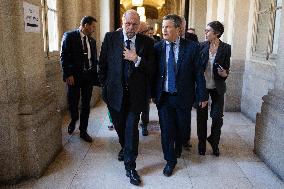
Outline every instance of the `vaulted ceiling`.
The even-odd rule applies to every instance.
[[[163,8],[161,7],[165,4],[165,0],[144,0],[143,3],[144,5],[148,5],[154,7],[158,9]],[[126,10],[127,9],[132,8],[132,0],[120,0],[120,4],[122,4]]]

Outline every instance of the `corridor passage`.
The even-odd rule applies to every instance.
[[[149,136],[143,137],[140,129],[140,136],[139,155],[137,161],[137,170],[142,178],[142,188],[165,189],[204,189],[248,189],[252,188],[259,189],[284,189],[284,183],[273,174],[270,170],[253,152],[254,124],[240,113],[225,113],[224,124],[222,131],[220,147],[221,156],[217,157],[211,155],[212,151],[208,143],[207,148],[206,156],[199,156],[197,150],[196,121],[196,114],[194,109],[192,112],[192,147],[191,151],[183,151],[182,157],[178,160],[178,164],[172,177],[165,177],[162,173],[165,162],[163,158],[160,141],[160,135],[157,112],[155,106],[151,105],[149,132]],[[79,138],[78,124],[73,136],[67,134],[68,116],[65,117],[62,125],[63,141],[64,148],[42,177],[37,180],[31,180],[25,181],[17,185],[2,187],[9,189],[100,189],[118,189],[137,188],[130,184],[128,178],[126,177],[123,163],[117,160],[117,155],[120,149],[115,131],[108,130],[107,125],[109,124],[106,105],[102,101],[91,111],[89,131],[94,140],[93,144],[86,143]]]

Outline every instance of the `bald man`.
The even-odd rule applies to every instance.
[[[154,74],[154,42],[150,38],[138,33],[140,18],[138,14],[135,10],[127,10],[123,16],[123,22],[122,31],[108,32],[105,36],[101,49],[99,64],[99,75],[100,81],[103,87],[103,98],[107,105],[113,120],[114,126],[119,138],[121,149],[118,155],[118,161],[124,161],[126,172],[126,176],[130,178],[130,183],[136,185],[141,185],[141,180],[136,170],[136,160],[138,153],[138,146],[139,138],[138,125],[140,113],[146,109],[148,100],[150,95],[148,91],[150,83],[148,82],[150,77]]]

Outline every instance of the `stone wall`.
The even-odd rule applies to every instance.
[[[256,113],[261,111],[262,97],[265,95],[267,95],[269,90],[274,88],[275,74],[275,65],[271,64],[272,63],[266,64],[265,62],[267,61],[262,61],[258,59],[254,59],[253,56],[251,59],[246,62],[245,71],[243,81],[243,87],[241,105],[241,111],[248,117],[255,122],[256,118]]]
[[[254,150],[267,165],[283,180],[284,178],[284,137],[283,139],[284,131],[284,96],[283,98],[284,90],[284,80],[283,82],[284,74],[284,31],[280,29],[279,38],[279,46],[276,59],[276,67],[271,74],[274,74],[272,79],[276,78],[273,86],[273,90],[270,90],[268,94],[263,97],[263,102],[261,108],[261,112],[257,114],[256,122],[255,137],[255,141]],[[280,28],[284,28],[284,14],[282,14]],[[269,70],[265,71],[269,73]]]
[[[0,165],[1,169],[0,174],[0,183],[10,183],[15,182],[24,177],[39,177],[61,149],[61,117],[58,111],[54,93],[50,89],[46,81],[46,73],[44,59],[42,32],[38,33],[28,33],[24,31],[23,8],[23,0],[16,1],[2,0],[0,6],[0,25],[1,29],[0,36],[1,41],[0,48],[1,57],[0,102]],[[41,4],[39,0],[29,0],[28,2],[41,8]]]

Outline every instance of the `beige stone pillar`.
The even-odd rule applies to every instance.
[[[263,101],[261,109],[261,113],[258,113],[256,118],[255,141],[255,145],[254,147],[255,151],[266,164],[277,174],[284,180],[284,115],[284,79],[283,81],[284,75],[284,30],[280,30],[279,39],[279,46],[277,55],[276,70],[276,75],[275,88],[271,91],[267,95],[263,97]],[[281,24],[280,28],[284,28],[284,13],[281,16]]]
[[[196,34],[197,35],[200,42],[204,41],[204,31],[206,24],[207,3],[207,1],[205,0],[192,0],[190,1],[189,10],[189,27],[195,28]]]
[[[208,23],[209,22],[217,19],[217,12],[218,4],[218,0],[207,0],[207,10],[206,19],[206,23]]]
[[[0,102],[0,165],[1,169],[0,174],[0,182],[14,182],[23,177],[38,177],[40,176],[62,147],[61,130],[61,119],[60,114],[57,110],[54,94],[50,92],[46,83],[42,31],[38,33],[28,33],[24,31],[23,0],[16,1],[2,0],[0,6],[0,24],[1,30],[0,37],[1,41],[0,48],[1,57]],[[41,8],[40,0],[29,0],[28,2]]]
[[[230,1],[225,1],[229,4],[224,6],[229,8],[229,13],[225,11],[225,18],[224,23],[225,27],[225,31],[223,40],[231,45],[231,61],[230,74],[226,82],[227,84],[227,91],[225,95],[225,111],[240,111],[241,109],[242,84],[246,57],[246,50],[247,36],[244,34],[248,33],[248,21],[250,5],[250,1],[243,1],[234,0]],[[229,17],[229,19],[226,18]]]

